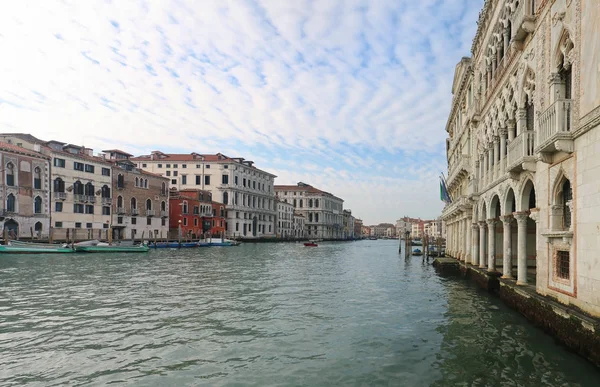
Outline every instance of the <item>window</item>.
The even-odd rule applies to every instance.
[[[85,164],[85,172],[90,173],[94,173],[95,171],[95,167],[93,165]]]
[[[55,224],[55,228],[62,228],[63,226],[63,222],[56,221]]]
[[[194,218],[194,226],[197,227],[198,225],[198,219],[196,218]]]
[[[173,168],[178,168],[178,164],[173,164]]]
[[[163,201],[161,203],[161,211],[166,211],[166,203],[167,202]]]
[[[236,223],[236,226],[235,231],[239,231],[239,223]]]
[[[14,167],[13,163],[9,162],[6,166],[6,185],[11,186],[15,186],[15,182]]]
[[[66,168],[65,167],[66,163],[64,159],[56,158],[54,158],[53,166],[56,167]]]
[[[157,168],[162,169],[163,165],[162,167],[162,164],[157,164]]]
[[[166,164],[166,168],[170,168],[171,166],[171,164]]]
[[[171,176],[171,171],[166,171],[166,176]]]
[[[152,225],[152,219],[151,217],[147,217],[147,225],[150,225],[148,226]]]
[[[187,214],[188,212],[188,205],[187,201],[183,201],[182,206],[182,212],[183,214]]]
[[[299,207],[302,208],[303,206],[303,201],[301,198],[299,202]]]
[[[256,189],[256,181],[253,181],[253,189]]]
[[[197,175],[195,177],[195,184],[197,185],[201,185],[201,176]]]
[[[152,201],[151,199],[147,199],[146,202],[146,210],[152,210]]]
[[[165,226],[166,224],[166,220],[165,218],[161,218],[161,226]]]
[[[125,184],[124,183],[124,175],[120,174],[119,174],[117,178],[117,188],[124,188]]]
[[[238,185],[238,176],[234,176],[234,184],[237,185]]]
[[[110,215],[110,207],[106,206],[103,206],[102,209],[102,215]]]
[[[171,179],[171,183],[172,185],[176,185],[177,184],[177,180],[175,179]]]
[[[108,229],[109,227],[107,226],[110,226],[106,223],[104,223],[103,226],[104,229]]]
[[[142,168],[146,168],[147,166],[146,162],[145,164],[144,162],[142,165]]]
[[[562,251],[558,250],[560,251],[556,251],[555,266],[556,274],[558,278],[566,279],[570,279],[570,260],[569,251]]]
[[[81,222],[76,222],[75,224],[75,228],[81,228]]]
[[[315,207],[318,208],[319,206],[319,199],[315,199]]]
[[[85,208],[85,213],[88,214],[94,214],[94,206],[92,205],[86,205]]]
[[[207,164],[205,167],[206,169],[210,169],[211,166],[209,165],[211,164]]]
[[[199,213],[199,206],[194,206],[193,210],[193,214],[196,215],[200,214]]]
[[[178,176],[178,171],[173,171],[173,176]]]
[[[226,205],[230,204],[228,202],[228,192],[223,192],[223,203]]]
[[[571,226],[571,211],[570,206],[572,199],[572,191],[569,180],[565,180],[562,187],[562,191],[563,213],[563,225],[564,229],[569,230]]]
[[[243,178],[243,186],[246,187],[246,178]]]
[[[15,197],[12,193],[7,196],[7,201],[6,210],[9,212],[15,212],[16,204],[16,199]]]
[[[117,217],[117,222],[118,224],[122,224],[123,222],[123,217],[119,216],[121,217]]]
[[[132,225],[136,225],[137,223],[137,219],[136,217],[132,217],[131,219],[131,223]]]
[[[41,214],[42,212],[42,201],[41,197],[37,196],[36,197],[34,200],[34,213],[37,214]]]
[[[110,176],[111,174],[111,172],[110,168],[102,168],[101,172],[103,176]]]
[[[534,107],[533,102],[529,100],[529,97],[527,97],[526,104],[526,128],[529,132],[530,131],[534,130],[534,119],[535,111]]]
[[[182,168],[187,168],[187,164],[182,164]]]
[[[204,176],[204,181],[205,185],[210,185],[210,175],[206,175],[208,176]]]
[[[137,201],[135,197],[133,198],[131,198],[130,204],[130,208],[133,209],[137,209]]]
[[[104,198],[110,198],[110,188],[106,185],[104,185],[101,189],[101,197]]]
[[[65,185],[64,181],[60,178],[56,178],[54,181],[53,188],[54,192],[64,193],[65,191]]]
[[[222,176],[222,184],[229,184],[229,178],[228,180],[229,176],[225,174],[223,175]]]
[[[91,183],[86,183],[86,184],[84,187],[84,195],[89,196],[94,196],[95,194],[95,188],[93,184]]]
[[[83,214],[84,212],[84,205],[82,204],[76,203],[78,204],[74,204],[74,207],[73,212],[75,213],[79,213]]]
[[[93,224],[91,223],[86,223],[86,228],[88,228],[88,229],[93,227]]]
[[[34,170],[34,189],[42,189],[41,169],[38,167],[37,166]]]
[[[187,218],[183,218],[183,225],[186,226],[187,226]]]
[[[83,171],[84,171],[84,165],[83,163],[75,162],[74,163],[74,170]]]
[[[166,183],[164,181],[161,185],[161,193],[162,195],[166,195],[167,191],[166,187]]]
[[[62,212],[63,210],[63,202],[55,202],[55,212]]]
[[[181,178],[182,185],[187,185],[187,175],[182,175]]]

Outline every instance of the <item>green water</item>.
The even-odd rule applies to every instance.
[[[306,248],[301,244],[246,244],[238,247],[151,251],[146,254],[120,255],[0,256],[0,386],[29,385],[49,386],[122,384],[145,386],[431,386],[598,386],[600,372],[586,361],[562,348],[496,299],[476,289],[469,282],[441,277],[419,257],[406,260],[398,255],[396,241],[363,241],[344,243],[322,243],[318,248]]]

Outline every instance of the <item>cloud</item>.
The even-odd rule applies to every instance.
[[[260,161],[258,166],[278,174],[277,183],[308,182],[344,198],[347,206],[369,223],[392,220],[403,215],[437,217],[442,207],[438,197],[437,174],[445,168],[444,129],[451,100],[450,89],[455,65],[469,50],[482,0],[404,1],[347,0],[315,1],[238,0],[234,2],[177,0],[157,2],[141,1],[70,2],[48,0],[32,8],[18,1],[0,15],[2,60],[0,64],[0,128],[97,147],[114,146],[142,154],[156,148],[176,151],[225,152]]]

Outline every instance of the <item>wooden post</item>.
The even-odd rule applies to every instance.
[[[66,233],[66,241],[67,245],[69,243],[70,233],[70,229],[67,228]]]
[[[107,229],[107,239],[109,244],[112,244],[113,241],[112,228],[108,228],[110,229]]]
[[[30,233],[32,242],[34,237],[33,231],[33,229],[31,226],[30,228]]]
[[[5,226],[3,234],[4,242],[5,245],[8,245],[8,231],[6,227]]]
[[[156,249],[157,243],[157,234],[155,231],[154,236],[154,246]]]
[[[54,230],[51,226],[49,229],[49,235],[48,233],[49,240],[49,244],[52,244],[53,242],[53,232]]]

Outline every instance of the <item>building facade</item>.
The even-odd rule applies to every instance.
[[[0,165],[2,165],[2,172],[0,194],[2,198],[2,204],[0,208],[3,236],[10,239],[29,238],[48,238],[50,227],[50,170],[49,157],[41,153],[12,144],[0,142]]]
[[[166,238],[169,230],[169,200],[168,179],[161,176],[146,172],[136,166],[130,159],[131,155],[125,152],[117,150],[105,150],[104,152],[106,160],[110,161],[112,165],[112,198],[110,192],[102,192],[102,200],[107,203],[111,203],[112,209],[112,227],[114,240],[143,238],[149,240]]]
[[[180,190],[192,189],[210,191],[215,200],[224,204],[228,209],[227,213],[226,232],[227,237],[242,237],[246,238],[265,237],[274,237],[276,212],[275,205],[274,180],[276,176],[255,167],[253,162],[242,158],[231,158],[221,154],[208,155],[195,153],[185,154],[171,154],[155,151],[148,155],[132,158],[139,168],[169,178],[171,187]]]
[[[355,238],[361,238],[363,237],[362,232],[363,223],[362,219],[355,218],[354,223],[354,234]]]
[[[292,204],[296,212],[300,213],[305,217],[307,234],[308,238],[342,239],[343,235],[344,224],[343,221],[343,200],[327,192],[320,190],[305,183],[300,182],[296,185],[279,185],[275,186],[275,192],[279,200]]]
[[[286,239],[290,238],[295,237],[294,216],[294,208],[292,204],[275,199],[275,203],[277,211],[276,226],[276,237]]]
[[[351,210],[343,210],[343,233],[342,238],[345,239],[353,239],[355,238],[354,227],[355,219],[353,215],[352,217],[352,214]]]
[[[296,239],[303,239],[307,237],[306,227],[305,226],[305,219],[303,215],[299,213],[295,212],[294,212],[293,216],[293,220],[294,226],[293,234]]]
[[[599,158],[596,153],[600,142],[600,78],[599,65],[600,8],[597,0],[515,1],[487,0],[483,8],[469,58],[463,58],[457,65],[452,89],[453,101],[447,124],[448,190],[453,202],[444,208],[442,217],[447,227],[447,254],[491,271],[499,271],[506,280],[516,279],[518,285],[532,284],[538,293],[551,296],[562,303],[574,305],[591,314],[600,316],[599,271],[590,269],[598,266],[598,219],[600,208]]]
[[[224,205],[212,202],[212,195],[211,191],[187,189],[189,190],[178,190],[171,188],[169,196],[169,239],[200,239],[200,238],[220,235],[224,228],[225,218],[225,210]]]

